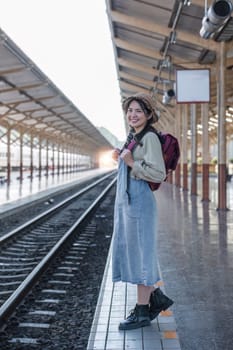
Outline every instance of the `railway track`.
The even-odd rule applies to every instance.
[[[80,191],[85,187],[102,178],[106,175],[113,173],[114,175],[115,171],[107,172],[91,177],[87,178],[86,180],[82,179],[82,181],[78,180],[71,182],[53,189],[47,191],[43,191],[37,196],[29,202],[30,201],[22,201],[18,207],[14,206],[8,210],[0,212],[0,237],[24,224],[25,222],[30,220],[45,212],[70,197],[71,197]]]
[[[55,273],[56,279],[52,279],[49,284],[55,284],[69,285],[69,279],[79,267],[85,253],[89,249],[91,244],[96,245],[93,225],[89,221],[89,217],[111,190],[115,182],[115,174],[110,174],[92,184],[58,204],[52,208],[32,219],[28,222],[0,237],[0,284],[1,288],[0,295],[0,324],[2,332],[2,339],[5,340],[4,331],[9,326],[9,322],[14,322],[14,318],[10,317],[25,298],[32,290],[37,288],[41,290],[39,281],[42,275],[49,270],[54,261],[58,261],[65,250],[69,247],[64,259],[56,267],[57,272]],[[17,337],[9,343],[38,345],[38,338],[32,338],[24,337],[24,342]],[[40,310],[32,315],[39,317],[42,314],[48,318],[52,316],[54,312]],[[51,296],[45,299],[53,304],[55,299]],[[85,222],[87,225],[81,232],[79,227],[84,227]],[[47,293],[56,293],[48,288]],[[25,326],[26,323],[21,322],[21,327]]]

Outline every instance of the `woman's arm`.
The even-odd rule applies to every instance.
[[[147,181],[157,182],[161,182],[165,180],[166,176],[166,171],[163,157],[161,144],[159,139],[157,135],[149,131],[142,139],[142,146],[137,146],[133,153],[134,163],[133,161],[131,172],[131,176],[139,179],[143,179]]]

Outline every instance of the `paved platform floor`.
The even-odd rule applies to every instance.
[[[139,329],[128,331],[122,331],[118,330],[118,324],[124,317],[128,315],[129,311],[134,308],[136,299],[136,287],[130,284],[122,283],[112,283],[111,276],[111,257],[110,254],[107,262],[99,298],[87,348],[87,350],[154,350],[176,350],[180,349],[179,339],[176,330],[176,324],[171,309],[161,313],[157,319],[151,322],[150,326]]]
[[[164,186],[162,191],[157,193],[160,213],[159,236],[159,259],[162,272],[168,294],[175,302],[173,309],[182,350],[229,350],[233,349],[233,242],[233,211],[216,211],[216,203],[202,203],[199,196],[190,196],[189,192],[185,192],[173,186]]]
[[[168,184],[163,184],[161,189],[155,193],[157,198],[159,213],[159,230],[158,235],[159,261],[166,294],[175,301],[168,313],[161,314],[150,326],[142,329],[124,332],[118,330],[118,323],[135,304],[136,296],[135,286],[122,283],[111,284],[111,260],[108,261],[93,325],[87,350],[124,350],[128,349],[147,350],[173,350],[177,349],[186,350],[233,350],[233,344],[233,211],[217,211],[215,203],[211,202],[202,202],[200,196],[190,196],[189,192]]]
[[[110,270],[106,264],[106,273],[99,299],[100,303],[103,299],[104,304],[97,307],[95,322],[91,332],[88,350],[92,350],[95,339],[94,335],[96,331],[105,337],[99,339],[100,349],[117,350],[125,349],[162,350],[168,349],[195,350],[233,350],[233,203],[233,182],[227,183],[228,193],[228,205],[229,211],[216,211],[217,186],[215,177],[210,181],[210,192],[211,202],[202,202],[200,196],[191,196],[189,191],[184,191],[177,187],[164,183],[156,193],[159,215],[158,249],[160,266],[166,292],[175,302],[168,313],[160,315],[150,326],[140,330],[125,332],[119,332],[117,327],[120,320],[134,305],[136,296],[134,287],[119,283],[114,286],[111,282]],[[29,201],[48,192],[55,190],[57,186],[66,186],[73,181],[83,181],[79,179],[75,175],[61,178],[53,177],[43,185],[36,180],[25,182],[21,193],[17,181],[10,189],[10,197],[7,198],[6,185],[0,185],[0,210],[7,210],[16,205],[20,205],[25,201]],[[98,315],[105,318],[105,324],[98,323]],[[79,173],[77,176],[86,177],[87,173]]]

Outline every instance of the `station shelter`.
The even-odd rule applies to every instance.
[[[107,11],[111,33],[120,90],[122,100],[129,96],[138,92],[150,93],[154,98],[160,118],[156,126],[159,131],[174,133],[180,141],[181,149],[181,160],[174,177],[173,182],[184,190],[190,190],[191,195],[197,195],[197,176],[202,175],[202,200],[209,201],[209,180],[212,175],[217,176],[218,186],[218,200],[217,209],[227,210],[227,181],[231,179],[233,163],[233,33],[232,2],[228,0],[207,1],[201,0],[166,0],[140,1],[106,0]],[[204,76],[208,73],[208,79]]]
[[[0,180],[2,184],[10,185],[12,178],[12,170],[17,171],[19,183],[23,181],[26,169],[31,180],[36,174],[39,178],[43,175],[64,173],[97,167],[100,153],[112,149],[112,145],[88,119],[64,94],[9,37],[4,31],[0,29]]]

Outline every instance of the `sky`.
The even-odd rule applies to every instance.
[[[76,106],[95,126],[103,126],[116,136],[119,140],[123,141],[125,137],[125,132],[120,94],[111,35],[106,9],[105,0],[14,0],[0,0],[0,27],[15,43],[42,71]]]

